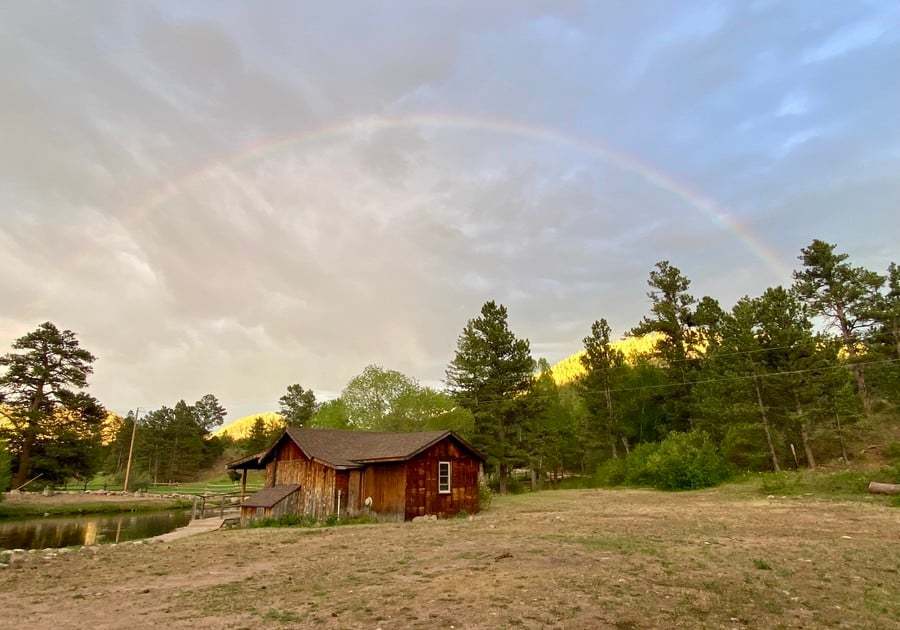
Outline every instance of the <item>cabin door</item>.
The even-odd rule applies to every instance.
[[[360,491],[361,479],[361,475],[359,470],[351,470],[349,473],[348,487],[347,508],[347,514],[354,515],[358,513],[361,507]]]

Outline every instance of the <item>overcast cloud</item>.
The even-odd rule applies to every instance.
[[[696,295],[713,294],[727,306],[740,296],[786,281],[799,249],[814,237],[838,242],[858,262],[881,270],[896,256],[900,225],[900,8],[891,2],[729,2],[344,3],[8,2],[0,10],[0,334],[3,346],[47,319],[76,332],[98,360],[91,391],[118,412],[216,393],[234,416],[273,408],[287,384],[299,381],[327,399],[368,363],[377,362],[430,383],[440,382],[461,328],[487,298],[509,305],[513,330],[531,340],[535,354],[555,361],[578,349],[594,318],[605,317],[622,334],[646,311],[645,279],[653,262],[666,257],[690,275]],[[768,262],[743,239],[695,206],[708,198],[773,254]]]

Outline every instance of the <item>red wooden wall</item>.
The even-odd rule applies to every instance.
[[[478,512],[478,482],[480,461],[456,444],[452,438],[447,438],[407,462],[406,467],[406,520],[423,515],[436,515],[440,517],[452,516],[463,510],[470,513]],[[451,493],[441,495],[438,490],[438,465],[439,461],[451,461]]]

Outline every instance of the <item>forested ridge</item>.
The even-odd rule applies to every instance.
[[[668,261],[659,261],[649,274],[647,314],[616,339],[602,312],[585,331],[582,351],[554,365],[533,357],[529,341],[509,329],[507,307],[490,300],[463,328],[439,391],[394,370],[371,364],[349,382],[338,398],[320,403],[311,389],[292,383],[277,402],[278,412],[244,418],[237,431],[220,429],[227,412],[212,393],[192,403],[183,400],[151,410],[136,410],[123,417],[108,412],[86,389],[95,357],[80,346],[75,334],[48,322],[13,343],[12,351],[0,358],[0,402],[6,420],[0,429],[5,444],[0,483],[12,472],[14,487],[38,475],[44,484],[88,479],[100,472],[121,481],[134,435],[132,479],[136,485],[190,480],[221,459],[260,452],[285,425],[392,431],[451,429],[466,437],[486,455],[490,476],[498,490],[507,491],[517,471],[529,470],[533,484],[577,475],[605,484],[643,484],[672,489],[712,485],[738,472],[814,468],[825,462],[851,463],[863,443],[878,435],[876,447],[892,454],[900,437],[900,269],[893,263],[882,273],[857,266],[834,245],[815,240],[801,252],[791,287],[773,287],[725,306],[712,296],[695,297],[688,277]]]

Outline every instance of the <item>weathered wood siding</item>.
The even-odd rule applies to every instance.
[[[280,501],[270,508],[241,506],[240,517],[243,525],[252,520],[263,518],[277,518],[284,515],[298,513],[300,505],[301,494],[301,490],[292,493]]]
[[[347,513],[352,516],[360,513],[363,508],[363,502],[365,498],[362,494],[362,482],[363,476],[361,470],[350,470],[348,476],[348,492]]]
[[[292,484],[301,484],[301,489],[297,494],[299,498],[292,507],[294,513],[308,514],[318,519],[324,518],[334,513],[336,509],[336,470],[307,459],[299,448],[292,442],[287,440],[280,445],[274,458],[267,466],[266,482],[268,486]]]
[[[372,498],[371,512],[375,514],[382,519],[389,519],[403,520],[405,513],[406,479],[405,463],[386,463],[384,464],[371,464],[366,466],[362,474],[362,486],[359,499],[364,503],[367,496]]]
[[[478,512],[478,482],[480,462],[459,446],[451,439],[445,439],[407,462],[406,467],[406,502],[405,516],[407,520],[416,516],[435,515],[441,517],[452,516],[463,510],[470,513]],[[451,493],[441,495],[438,490],[438,465],[439,461],[451,461]]]

